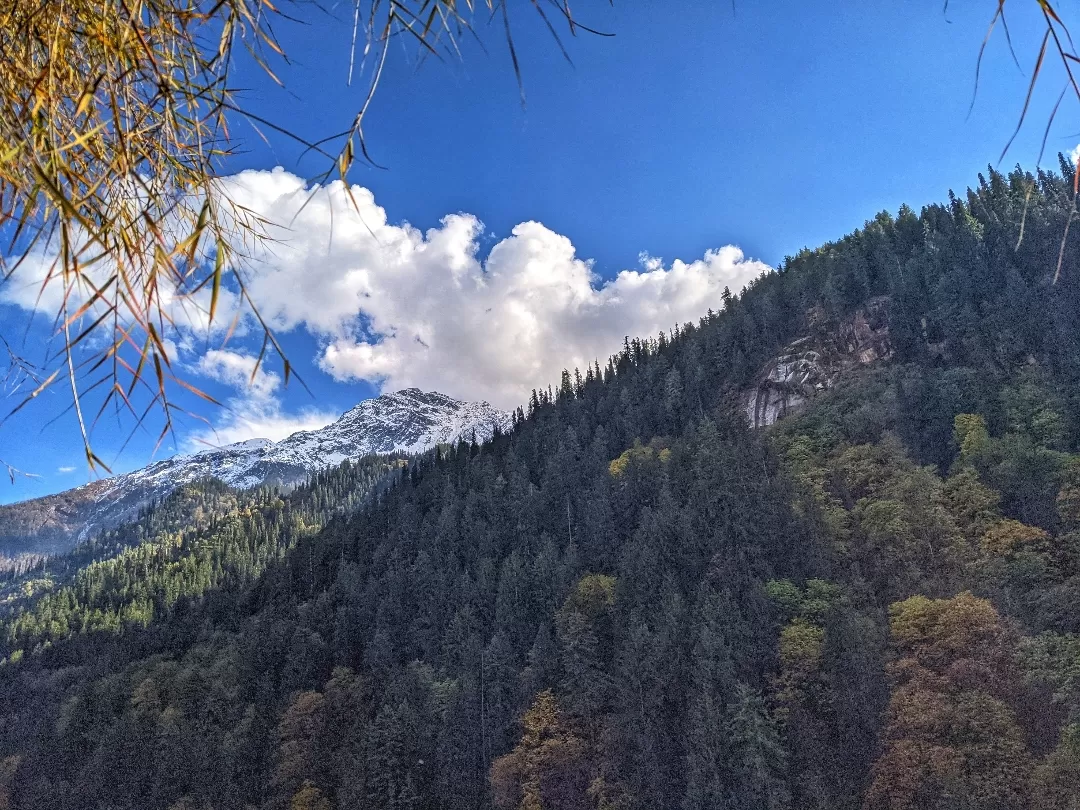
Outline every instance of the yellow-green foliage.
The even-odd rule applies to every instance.
[[[1027,525],[1012,519],[1005,519],[999,521],[988,530],[981,539],[981,546],[986,553],[996,556],[1003,556],[1022,550],[1044,551],[1050,539],[1048,533],[1040,528]]]
[[[822,687],[822,670],[826,633],[821,621],[828,610],[842,595],[840,586],[818,579],[808,580],[805,588],[801,589],[789,580],[770,580],[765,587],[766,594],[789,621],[780,631],[778,643],[780,670],[776,683],[779,717],[784,718],[797,706],[814,702]]]
[[[897,659],[887,667],[893,686],[882,735],[883,749],[871,772],[871,782],[864,801],[864,810],[921,810],[956,806],[943,798],[960,795],[970,797],[967,807],[1031,807],[1028,787],[1032,763],[1017,716],[1009,702],[1015,691],[1014,638],[991,603],[965,592],[950,599],[933,600],[917,595],[890,606],[891,644]]]
[[[46,576],[27,580],[17,584],[0,599],[0,605],[8,605],[52,592],[56,584],[50,576]]]
[[[614,605],[616,597],[616,578],[608,575],[598,574],[587,574],[579,580],[567,598],[564,604],[564,610],[572,610],[592,619]]]
[[[544,690],[538,694],[521,720],[523,735],[514,750],[494,762],[490,773],[494,806],[500,810],[541,810],[559,806],[548,797],[553,785],[572,795],[584,795],[588,789],[587,747],[574,731],[551,690]]]
[[[865,572],[870,572],[874,586],[894,599],[926,589],[948,590],[971,555],[957,522],[950,513],[943,482],[932,467],[921,467],[914,464],[896,439],[888,437],[878,444],[855,446],[842,451],[832,464],[847,503],[852,503],[851,516],[861,542],[850,551]]]
[[[976,542],[1000,519],[1000,495],[981,482],[977,473],[973,468],[964,466],[946,480],[943,491],[944,503],[957,522],[964,535],[969,541]]]
[[[821,579],[811,579],[807,580],[805,589],[801,589],[788,579],[769,580],[765,586],[766,595],[783,613],[788,618],[798,617],[811,621],[817,621],[823,618],[828,609],[841,597],[842,593],[840,586]]]
[[[329,800],[323,795],[322,791],[309,780],[304,780],[300,789],[295,793],[290,802],[290,810],[332,810],[332,806]]]
[[[1006,631],[995,608],[988,600],[976,597],[971,592],[963,592],[950,599],[931,599],[919,594],[895,603],[889,607],[891,638],[894,646],[902,655],[914,655],[922,665],[934,669],[944,668],[950,661],[968,658],[979,660],[985,664],[999,663],[995,656],[1007,646]]]
[[[794,583],[787,579],[769,580],[765,586],[765,591],[770,600],[776,605],[787,615],[797,615],[801,607],[803,596],[802,591]]]
[[[954,438],[960,449],[960,455],[961,461],[968,461],[971,455],[984,447],[989,440],[989,436],[985,420],[981,415],[973,414],[958,414],[954,419]]]
[[[823,618],[825,613],[841,597],[841,586],[821,579],[808,579],[806,585],[802,607],[802,613],[809,618]]]
[[[779,642],[780,660],[785,675],[801,679],[809,676],[819,669],[822,659],[825,636],[824,629],[803,618],[797,618],[782,629]]]
[[[804,518],[819,523],[833,544],[839,549],[843,549],[849,537],[850,527],[848,514],[841,503],[830,491],[828,485],[828,469],[819,459],[811,439],[807,436],[797,436],[785,451],[786,468],[795,486],[796,496],[792,505],[794,511]]]
[[[671,454],[664,439],[658,437],[651,440],[648,445],[642,445],[640,440],[636,440],[633,446],[625,451],[609,463],[609,473],[612,477],[617,479],[623,476],[632,463],[643,465],[655,460],[665,465],[670,459]]]

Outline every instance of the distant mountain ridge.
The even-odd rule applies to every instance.
[[[440,393],[409,388],[361,402],[332,423],[318,430],[297,432],[278,442],[259,438],[162,460],[140,469],[46,497],[0,507],[0,559],[20,554],[55,553],[66,549],[100,529],[135,515],[142,506],[171,492],[177,485],[212,476],[240,489],[269,484],[285,486],[299,484],[314,472],[372,454],[416,454],[460,439],[486,441],[498,430],[507,432],[513,423],[510,415],[484,402],[464,402]]]

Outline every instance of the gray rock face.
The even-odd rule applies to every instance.
[[[817,394],[831,387],[844,372],[856,367],[889,359],[893,353],[889,342],[888,297],[879,297],[871,300],[850,319],[841,323],[830,322],[819,307],[807,315],[812,333],[789,344],[758,373],[753,389],[744,394],[744,410],[751,425],[756,428],[767,426],[792,413],[798,412]]]
[[[459,439],[485,441],[492,437],[496,429],[505,432],[511,429],[512,417],[485,402],[464,402],[436,392],[422,392],[414,387],[361,402],[330,425],[318,430],[298,432],[277,443],[264,439],[256,439],[162,460],[140,469],[51,496],[0,507],[0,562],[17,554],[59,553],[103,528],[133,517],[147,503],[163,497],[181,484],[212,476],[240,489],[264,485],[292,486],[305,480],[314,472],[338,465],[345,460],[376,454],[416,454]]]
[[[821,354],[812,347],[811,338],[803,338],[788,345],[783,354],[772,360],[759,375],[755,388],[746,395],[745,409],[749,422],[755,427],[771,425],[785,416],[802,408],[816,393],[829,387],[832,383],[833,378]]]

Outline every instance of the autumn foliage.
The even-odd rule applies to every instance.
[[[931,600],[917,595],[890,607],[891,645],[898,658],[888,666],[893,688],[883,732],[884,752],[873,767],[872,782],[864,804],[866,810],[940,810],[961,806],[1003,810],[1028,806],[1032,762],[1010,701],[1015,696],[1016,674],[1011,659],[1012,638],[993,605],[966,592],[950,599]]]

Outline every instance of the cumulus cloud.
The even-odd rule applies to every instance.
[[[250,171],[229,178],[225,185],[231,197],[271,223],[268,242],[253,246],[246,280],[262,314],[281,330],[302,327],[323,340],[318,365],[337,380],[367,380],[391,390],[414,385],[466,398],[484,398],[506,408],[524,402],[531,388],[554,382],[563,368],[583,367],[618,350],[625,336],[653,335],[718,307],[724,286],[738,292],[748,281],[771,269],[729,244],[692,261],[664,261],[643,254],[639,269],[627,269],[605,282],[597,277],[590,261],[578,256],[571,240],[536,222],[522,222],[483,259],[479,253],[483,225],[473,214],[448,214],[438,227],[422,232],[406,223],[392,225],[367,188],[352,187],[353,203],[342,183],[308,189],[302,179],[280,170]]]
[[[58,260],[57,239],[35,246],[14,268],[8,277],[0,279],[0,303],[10,304],[28,311],[37,311],[53,319],[61,313],[66,302],[68,313],[77,311],[85,302],[93,305],[82,317],[85,326],[105,312],[107,302],[116,303],[121,323],[129,328],[138,319],[125,305],[125,299],[116,296],[118,286],[110,282],[116,272],[116,265],[106,259],[83,265],[81,275],[65,281]],[[174,327],[174,336],[186,347],[193,336],[225,332],[240,307],[240,297],[228,287],[221,287],[214,322],[209,319],[211,292],[208,285],[196,290],[182,290],[163,282],[156,290],[161,311]],[[105,292],[93,303],[93,297],[99,289]]]
[[[483,256],[481,220],[469,213],[450,213],[425,233],[405,222],[393,224],[368,189],[336,182],[319,188],[282,169],[244,172],[222,179],[222,193],[264,223],[265,238],[244,246],[241,274],[264,319],[281,334],[300,328],[317,338],[316,365],[339,381],[364,380],[390,390],[413,386],[510,407],[525,403],[531,390],[557,381],[562,368],[584,367],[619,350],[625,337],[654,335],[719,307],[724,287],[735,292],[770,268],[729,244],[690,261],[669,261],[641,253],[638,266],[602,280],[568,238],[534,221],[522,222]],[[218,428],[216,443],[256,437],[280,438],[287,432],[325,420],[328,414],[283,415],[276,392],[281,380],[263,371],[249,384],[251,357],[231,352],[206,352],[188,368],[238,389],[227,420]],[[44,253],[25,263],[18,275],[0,288],[0,299],[23,307],[55,310],[59,299],[37,300],[51,258]],[[168,299],[180,326],[168,353],[190,358],[200,352],[191,335],[206,332],[204,289],[197,296]],[[225,291],[217,324],[226,328],[239,304],[235,290]]]
[[[307,409],[295,414],[288,414],[284,412],[279,401],[274,399],[264,401],[243,398],[229,400],[226,416],[215,428],[195,432],[187,438],[187,450],[191,452],[222,446],[255,438],[262,438],[279,441],[296,432],[315,430],[333,422],[340,414],[311,409]]]
[[[317,409],[306,409],[294,414],[285,413],[277,394],[281,386],[281,376],[260,366],[256,370],[256,357],[242,353],[226,350],[212,349],[201,357],[192,369],[202,376],[229,386],[236,390],[236,395],[227,399],[224,417],[215,428],[197,432],[188,438],[188,450],[205,449],[209,446],[221,446],[254,438],[263,438],[278,441],[297,431],[318,429],[333,421],[339,414]]]
[[[246,392],[249,397],[257,399],[269,399],[280,386],[281,380],[277,374],[266,369],[264,365],[257,363],[257,358],[243,353],[220,349],[210,349],[194,365],[196,371],[203,376]]]

